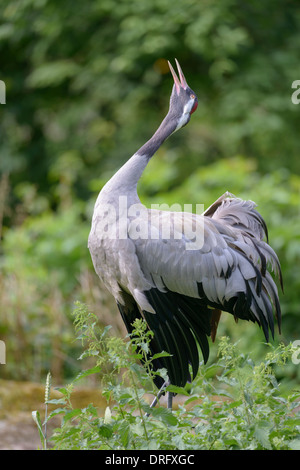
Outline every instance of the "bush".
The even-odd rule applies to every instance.
[[[184,388],[169,386],[167,390],[181,394],[186,398],[173,412],[160,405],[151,409],[145,398],[146,391],[156,394],[152,379],[154,374],[149,360],[144,368],[138,364],[141,357],[146,357],[151,333],[145,331],[144,323],[138,320],[135,324],[134,339],[124,341],[108,334],[109,328],[99,329],[96,318],[83,304],[78,304],[75,310],[75,325],[78,337],[86,347],[80,359],[94,358],[95,366],[81,372],[74,382],[60,390],[62,398],[58,400],[47,400],[48,404],[58,404],[58,408],[45,418],[45,424],[59,414],[63,415],[61,426],[55,430],[47,443],[56,450],[75,449],[151,450],[244,449],[300,449],[299,391],[283,391],[275,376],[274,367],[284,367],[291,359],[292,345],[271,347],[264,360],[256,363],[249,357],[240,353],[238,344],[232,344],[225,336],[220,340],[218,358],[214,365],[201,366],[199,374],[193,382]],[[100,374],[103,396],[108,400],[104,416],[92,403],[82,409],[74,409],[72,405],[72,391],[78,380],[91,374]],[[44,447],[44,436],[40,419],[39,426]]]

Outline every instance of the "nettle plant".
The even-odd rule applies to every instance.
[[[77,303],[74,313],[75,332],[85,349],[79,360],[87,359],[93,362],[93,366],[81,372],[71,384],[58,389],[63,397],[55,400],[49,397],[49,376],[45,403],[59,406],[46,416],[43,424],[38,412],[32,412],[39,431],[43,448],[64,449],[97,449],[101,450],[148,449],[188,450],[207,449],[300,449],[300,391],[282,391],[275,375],[275,369],[286,366],[295,352],[292,345],[273,347],[269,344],[269,351],[262,362],[255,364],[251,357],[241,354],[238,346],[225,337],[220,338],[217,359],[213,365],[201,365],[199,374],[193,382],[184,388],[169,386],[167,390],[182,395],[177,409],[172,412],[160,404],[152,409],[149,404],[152,399],[149,395],[158,393],[153,383],[154,372],[152,366],[152,359],[148,360],[149,344],[153,332],[147,330],[143,321],[136,320],[132,338],[124,340],[111,335],[108,327],[100,330],[97,318],[85,305]],[[83,408],[74,408],[72,404],[72,393],[78,381],[95,373],[99,378],[99,393],[108,401],[105,411],[91,404]],[[56,415],[62,415],[61,424],[48,438],[45,427]],[[141,357],[145,364],[140,366]],[[160,376],[166,372],[161,369]]]

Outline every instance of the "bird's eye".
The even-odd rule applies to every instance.
[[[194,113],[196,110],[198,105],[198,101],[195,95],[194,94],[190,94],[190,98],[191,100],[195,100],[193,104],[192,108],[190,112],[190,114]]]

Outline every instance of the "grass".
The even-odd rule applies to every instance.
[[[124,340],[110,335],[108,327],[100,329],[95,315],[89,311],[85,305],[77,303],[74,313],[74,323],[77,337],[82,343],[84,350],[79,359],[92,361],[92,366],[82,371],[73,382],[59,390],[62,394],[62,398],[52,400],[46,389],[46,404],[57,405],[56,409],[47,415],[43,424],[38,413],[33,413],[41,438],[42,448],[52,448],[56,450],[95,449],[108,450],[195,450],[199,449],[228,450],[300,450],[300,437],[299,390],[290,391],[282,387],[275,375],[290,362],[295,351],[292,345],[269,346],[269,350],[262,362],[254,363],[250,356],[240,354],[238,344],[232,344],[226,336],[220,339],[217,359],[213,365],[201,365],[200,372],[193,382],[184,388],[170,386],[168,390],[177,392],[184,398],[175,410],[171,411],[160,405],[151,409],[146,397],[157,392],[153,383],[154,372],[150,361],[146,361],[145,368],[140,365],[140,357],[146,357],[152,333],[145,330],[145,325],[140,320],[135,323],[134,339]],[[108,402],[104,413],[91,403],[84,408],[75,408],[72,403],[72,393],[78,381],[95,373],[99,378],[99,392]],[[57,415],[62,415],[61,426],[55,430],[51,436],[46,436],[45,425]]]

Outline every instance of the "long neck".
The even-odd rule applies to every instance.
[[[105,192],[109,191],[120,194],[136,193],[137,184],[148,162],[162,144],[176,129],[176,125],[168,113],[155,133],[118,171],[104,187]]]
[[[168,113],[153,136],[138,150],[137,154],[142,155],[147,155],[148,160],[152,157],[162,144],[176,129],[176,123],[170,117],[170,113]]]

